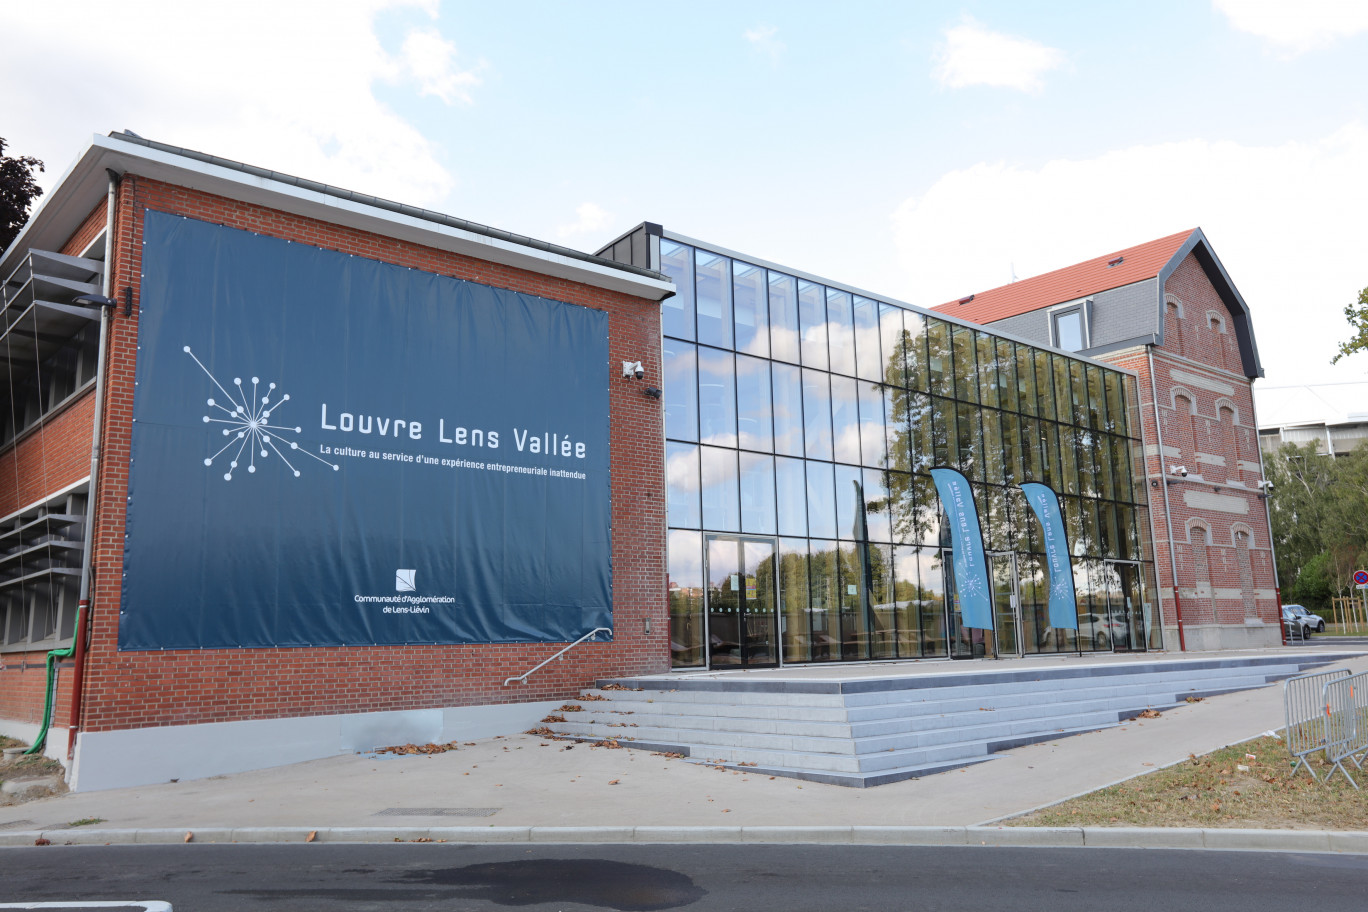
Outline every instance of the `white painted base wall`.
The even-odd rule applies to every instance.
[[[73,790],[90,791],[194,779],[283,765],[398,744],[471,740],[521,732],[534,727],[564,700],[523,703],[240,721],[79,733],[69,785]],[[53,729],[48,741],[61,740],[65,757],[66,732]]]
[[[1281,633],[1278,626],[1255,622],[1239,625],[1184,625],[1186,651],[1216,651],[1273,647],[1282,645]],[[1164,640],[1167,651],[1178,652],[1180,642],[1177,627],[1165,626],[1164,631]]]

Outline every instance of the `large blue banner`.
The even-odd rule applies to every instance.
[[[611,621],[608,316],[595,310],[150,211],[146,218],[120,637],[120,649],[569,641]]]
[[[1020,486],[1041,524],[1047,566],[1050,574],[1049,607],[1050,626],[1059,629],[1078,629],[1077,610],[1070,551],[1057,493],[1045,484],[1025,483]]]
[[[964,627],[993,630],[993,605],[984,545],[971,486],[967,479],[957,470],[949,468],[932,468],[931,474],[950,525],[952,546],[954,554],[954,575],[961,608],[961,622]]]

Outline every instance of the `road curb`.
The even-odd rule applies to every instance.
[[[1187,849],[1368,854],[1368,831],[1338,831],[1101,827],[1057,827],[779,826],[685,827],[652,826],[530,827],[251,827],[225,828],[68,829],[0,832],[0,847],[30,847],[36,845],[119,845],[323,843],[343,844],[410,843],[482,844],[530,843],[545,844],[785,844]]]

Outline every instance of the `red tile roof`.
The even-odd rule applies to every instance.
[[[1155,277],[1197,229],[1192,229],[1111,253],[1041,275],[975,294],[972,301],[962,304],[952,301],[932,309],[976,323],[985,324]],[[1115,265],[1107,265],[1119,257],[1123,259]]]

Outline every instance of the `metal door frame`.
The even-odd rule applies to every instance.
[[[1022,603],[1020,583],[1020,575],[1018,555],[1016,551],[986,551],[985,556],[990,559],[1000,557],[1010,557],[1012,574],[1012,612],[1014,616],[1015,630],[1016,651],[1012,657],[1021,658],[1025,656],[1024,645],[1024,628],[1022,616]],[[993,618],[994,622],[994,633],[995,651],[997,642],[996,637],[997,612],[995,605]]]
[[[703,577],[704,652],[705,668],[709,670],[760,669],[778,668],[783,666],[782,634],[779,611],[781,576],[778,571],[779,542],[777,536],[719,532],[703,532]],[[774,663],[750,664],[743,661],[735,665],[713,666],[711,658],[711,613],[710,542],[718,539],[729,540],[737,545],[739,555],[744,554],[743,545],[746,541],[760,542],[771,545],[775,564],[774,599],[771,607],[774,619],[774,651],[777,659]],[[738,627],[742,640],[740,647],[744,657],[744,613],[738,616]]]
[[[1143,610],[1143,602],[1133,608],[1126,610],[1127,616],[1126,620],[1128,645],[1124,651],[1129,652],[1146,652],[1150,651],[1148,644],[1148,632],[1145,628]],[[1128,565],[1134,568],[1137,583],[1143,593],[1142,562],[1137,560],[1123,559],[1103,559],[1103,568]],[[1131,623],[1129,614],[1140,612],[1140,624],[1142,632],[1142,643],[1138,648],[1135,644],[1134,627]],[[1118,652],[1113,638],[1112,647],[1112,652]],[[1110,601],[1108,592],[1108,613],[1110,613]],[[1120,592],[1124,599],[1124,587]],[[1116,579],[1120,580],[1120,575],[1118,571]]]

